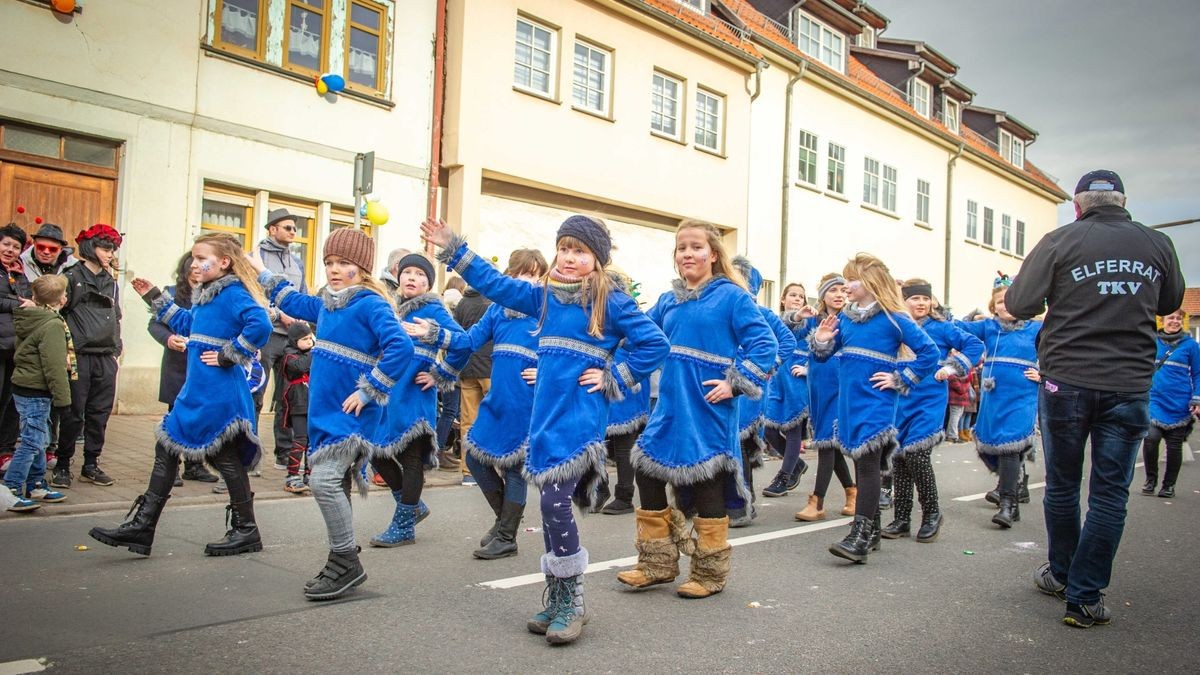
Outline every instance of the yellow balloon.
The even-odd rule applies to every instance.
[[[316,89],[318,94],[322,96],[328,93],[328,86],[324,81],[318,80],[316,84]]]
[[[367,218],[370,223],[376,226],[384,225],[388,222],[389,216],[387,208],[380,203],[375,201],[367,202]]]

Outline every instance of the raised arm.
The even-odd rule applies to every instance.
[[[914,352],[915,359],[905,363],[903,368],[898,373],[901,384],[899,388],[902,393],[906,393],[907,389],[919,383],[922,379],[931,375],[937,370],[940,357],[940,352],[935,342],[920,326],[907,315],[898,313],[893,315],[901,330],[902,342]]]
[[[944,328],[948,344],[959,353],[947,357],[942,364],[953,369],[953,374],[960,376],[964,375],[977,363],[983,358],[984,348],[982,340],[975,335],[965,330],[956,322],[947,322]]]
[[[400,326],[394,310],[382,297],[373,293],[362,301],[371,303],[368,310],[368,328],[373,331],[380,346],[380,355],[378,363],[371,371],[360,376],[357,383],[358,394],[366,400],[373,400],[382,405],[387,405],[389,393],[403,373],[409,361],[413,356],[413,343]]]
[[[479,320],[469,329],[464,332],[450,333],[449,347],[445,359],[445,364],[457,372],[462,370],[472,354],[494,339],[494,333],[496,325],[504,310],[502,306],[493,303],[487,309]]]
[[[640,382],[661,366],[669,353],[670,345],[665,335],[655,322],[639,309],[635,301],[623,292],[615,292],[609,295],[608,308],[609,318],[605,321],[625,338],[621,360],[614,359],[605,378],[605,393],[608,400],[620,400],[623,396],[637,391]]]
[[[275,274],[266,269],[259,273],[258,280],[272,305],[291,317],[313,323],[317,321],[323,304],[320,298],[313,296],[306,295],[289,282],[284,276]]]
[[[1057,262],[1055,243],[1049,236],[1041,240],[1030,252],[1005,295],[1004,301],[1009,312],[1018,319],[1030,319],[1045,311],[1047,300],[1051,300],[1052,290],[1054,285]]]
[[[726,371],[726,379],[735,394],[742,394],[752,399],[760,399],[770,371],[774,368],[779,348],[775,336],[757,304],[745,293],[733,295],[733,306],[731,314],[733,331],[739,342],[739,351],[737,359]]]
[[[463,277],[469,285],[494,302],[531,316],[536,316],[541,310],[546,291],[542,285],[532,285],[502,274],[468,248],[465,239],[453,232],[443,221],[428,219],[421,224],[422,234],[425,240],[442,249],[437,255],[438,259]]]
[[[260,348],[266,344],[272,332],[272,326],[266,309],[257,303],[245,288],[239,284],[223,291],[238,294],[234,307],[240,319],[241,327],[240,333],[221,349],[220,358],[223,364],[229,363],[244,366],[251,362]]]

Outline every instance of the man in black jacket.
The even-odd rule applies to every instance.
[[[1111,171],[1101,170],[1085,174],[1075,189],[1076,221],[1050,233],[1033,248],[1004,299],[1008,311],[1021,320],[1031,318],[1049,307],[1037,344],[1040,370],[1039,410],[1046,465],[1045,517],[1050,560],[1034,574],[1038,589],[1067,601],[1064,623],[1083,628],[1110,622],[1111,612],[1104,606],[1102,592],[1109,584],[1113,560],[1121,539],[1137,451],[1149,429],[1148,394],[1155,369],[1155,315],[1167,315],[1181,306],[1185,285],[1171,239],[1130,219],[1121,178]],[[1091,439],[1091,467],[1088,516],[1080,528],[1080,494],[1085,445]]]

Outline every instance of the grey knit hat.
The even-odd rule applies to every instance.
[[[428,258],[419,253],[410,253],[402,258],[398,264],[396,273],[398,277],[406,268],[413,267],[419,268],[423,272],[427,278],[428,283],[432,286],[436,278],[435,271],[433,265]]]
[[[572,237],[584,243],[592,252],[602,267],[609,264],[612,244],[610,235],[607,228],[603,222],[597,219],[581,215],[573,215],[566,219],[560,226],[557,233],[556,240],[568,236]]]

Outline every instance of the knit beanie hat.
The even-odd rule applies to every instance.
[[[604,223],[596,219],[581,215],[573,215],[566,219],[560,226],[557,233],[556,240],[568,236],[572,237],[584,243],[592,252],[602,267],[609,264],[612,243],[608,230]]]
[[[311,325],[304,321],[298,320],[292,323],[288,328],[287,332],[289,343],[296,345],[302,339],[313,334],[313,329]]]
[[[402,258],[399,263],[397,269],[397,278],[406,268],[413,267],[417,267],[424,273],[430,286],[432,286],[436,277],[433,265],[428,258],[419,253],[410,253]]]
[[[326,239],[323,251],[323,259],[336,256],[349,260],[370,273],[373,269],[375,257],[375,241],[362,231],[352,227],[342,227],[331,232]]]

